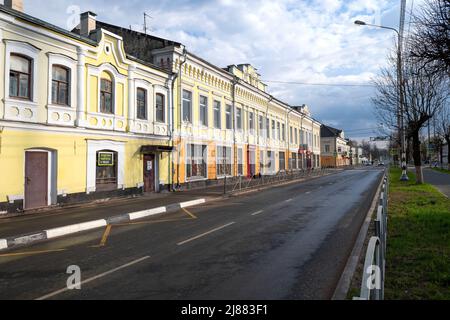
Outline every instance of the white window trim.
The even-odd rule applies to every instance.
[[[168,95],[168,91],[166,88],[159,85],[153,85],[153,93],[154,91],[153,98],[153,111],[154,109],[153,116],[153,122],[157,124],[168,124],[169,110],[168,112],[169,106]],[[157,120],[156,113],[156,94],[162,94],[164,97],[164,122],[161,122]]]
[[[204,129],[209,127],[210,122],[209,119],[209,114],[210,114],[209,110],[210,100],[208,94],[208,92],[199,92],[198,97],[198,104],[199,118],[198,116],[199,127],[204,128]],[[207,99],[206,112],[206,126],[201,120],[201,97],[205,97]]]
[[[208,148],[209,148],[208,144],[203,143],[199,142],[186,142],[185,145],[185,154],[184,158],[185,162],[185,181],[188,182],[206,181],[209,177],[208,168],[209,159],[208,154]],[[206,177],[188,177],[187,174],[187,166],[188,154],[187,149],[189,145],[195,145],[206,146],[206,157],[205,161],[206,165]]]
[[[117,84],[122,84],[125,90],[127,77],[119,73],[115,67],[108,63],[105,63],[97,67],[93,66],[88,66],[88,70],[87,81],[89,81],[91,76],[97,76],[97,90],[98,94],[97,101],[97,113],[104,115],[110,115],[100,111],[101,108],[100,103],[101,99],[100,95],[101,81],[101,76],[103,72],[109,72],[112,78],[113,102],[113,107],[114,111],[112,115],[122,117],[122,116],[117,115],[117,91]],[[91,101],[90,98],[91,93],[90,90],[90,86],[87,86],[87,101]],[[126,107],[125,95],[126,97],[125,93],[122,98],[124,99],[122,102],[123,106]]]
[[[154,109],[154,102],[151,98],[153,95],[153,89],[152,84],[145,80],[141,79],[135,79],[134,88],[134,97],[133,101],[134,109],[134,119],[131,120],[133,120],[146,122],[151,123],[153,122],[153,114],[150,110]],[[139,119],[137,116],[138,112],[137,107],[137,90],[140,88],[146,90],[146,100],[147,108],[146,113],[147,119]]]
[[[11,54],[18,54],[26,56],[31,59],[31,91],[31,102],[37,103],[38,99],[38,83],[37,78],[39,74],[38,63],[38,57],[41,49],[35,47],[27,43],[18,41],[10,40],[4,40],[6,46],[5,51],[5,100],[10,101],[17,101],[24,102],[23,100],[14,98],[9,96],[9,84],[10,64],[10,60]]]
[[[111,150],[117,152],[118,156],[118,160],[117,169],[118,172],[117,189],[124,189],[125,169],[125,142],[121,142],[106,140],[87,140],[87,166],[86,193],[88,194],[96,191],[96,172],[97,152],[103,150]]]
[[[48,69],[48,105],[52,107],[64,107],[75,108],[77,104],[76,83],[77,85],[77,62],[76,60],[64,55],[51,53],[48,53],[49,64]],[[54,105],[52,102],[52,80],[53,82],[52,70],[54,65],[59,65],[64,67],[68,69],[70,73],[69,93],[69,106]]]
[[[193,88],[190,88],[182,87],[181,92],[181,119],[180,119],[182,124],[187,125],[193,125],[193,116],[194,118],[193,111],[193,103],[194,97]],[[191,93],[190,108],[190,117],[191,117],[190,121],[188,121],[184,120],[183,113],[184,115],[184,91],[190,92]]]

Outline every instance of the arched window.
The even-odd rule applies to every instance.
[[[110,77],[102,77],[101,79],[100,92],[100,112],[109,114],[113,114],[114,112],[113,94],[112,81]]]
[[[156,102],[155,106],[156,110],[156,121],[161,122],[165,122],[165,97],[163,94],[157,93],[156,96]]]
[[[146,90],[142,88],[137,88],[136,102],[137,106],[137,118],[142,120],[146,120],[147,118],[147,90]]]
[[[57,65],[52,66],[52,104],[63,105],[68,106],[69,104],[70,73],[69,69],[63,66]]]
[[[15,54],[11,54],[10,61],[9,89],[9,93],[10,97],[25,99],[31,100],[31,80],[32,76],[31,59],[27,57],[20,55]]]

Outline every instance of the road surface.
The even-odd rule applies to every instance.
[[[345,171],[305,182],[274,188],[269,190],[231,198],[125,225],[93,231],[0,254],[0,299],[174,299],[178,300],[217,299],[330,299],[346,263],[382,175],[382,171],[377,169]],[[81,269],[81,290],[67,290],[67,268],[73,265]]]

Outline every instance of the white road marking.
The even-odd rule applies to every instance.
[[[81,282],[80,284],[83,285],[98,279],[106,276],[113,273],[143,261],[150,258],[150,256],[146,256],[128,263],[113,269],[100,274],[87,279]],[[67,291],[69,291],[68,287],[61,289],[48,294],[35,299],[36,300],[44,300],[55,296]]]
[[[107,224],[106,220],[102,219],[99,220],[91,221],[62,227],[45,230],[47,237],[47,239],[50,239],[58,237],[65,235],[71,234],[98,228],[101,227],[106,226]]]
[[[250,214],[253,216],[259,215],[260,214],[264,212],[265,211],[261,210],[259,211],[258,211],[254,213]]]
[[[310,194],[311,192],[312,191],[308,191],[307,193],[306,191],[306,194]]]
[[[293,201],[293,199],[289,199],[284,202],[289,202]]]
[[[199,235],[186,240],[178,243],[176,244],[179,246],[183,245],[190,242],[198,239],[205,236],[215,232],[223,229],[236,223],[234,222],[232,222],[227,224],[209,231]]]

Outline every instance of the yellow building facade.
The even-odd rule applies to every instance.
[[[169,72],[128,55],[124,50],[122,37],[92,25],[96,15],[86,12],[81,18],[81,35],[69,32],[10,8],[0,5],[0,117],[0,212],[6,213],[87,200],[146,192],[159,191],[167,187],[172,180],[170,167],[172,150],[170,122],[171,96]]]

